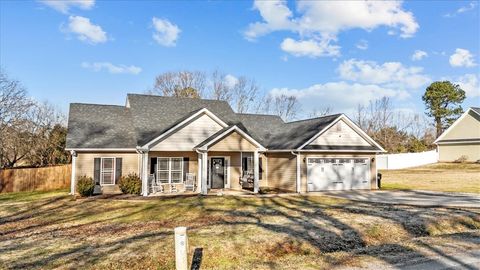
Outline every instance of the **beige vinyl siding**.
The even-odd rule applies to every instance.
[[[234,131],[230,134],[213,145],[209,147],[209,151],[254,151],[258,148],[257,147],[251,143],[241,135]]]
[[[351,127],[344,121],[340,120],[321,135],[309,144],[312,145],[338,145],[361,146],[370,146],[370,144],[362,137]]]
[[[464,144],[442,144],[438,145],[439,157],[439,162],[452,162],[457,160],[464,155],[467,159],[467,161],[476,162],[474,161],[480,160],[480,143],[466,143]]]
[[[94,178],[94,158],[111,157],[122,158],[122,175],[126,175],[130,173],[134,173],[139,174],[138,169],[138,153],[89,153],[77,152],[76,165],[76,177],[85,175]]]
[[[296,190],[296,157],[289,153],[267,153],[268,164],[267,168],[268,180],[267,178],[268,187],[271,188],[288,191],[295,192]]]
[[[455,124],[444,136],[441,140],[469,139],[475,139],[475,138],[480,140],[480,117],[475,113],[471,111]]]
[[[191,122],[187,125],[165,139],[161,141],[150,150],[153,151],[191,151],[194,147],[208,138],[217,132],[222,129],[222,126],[212,119],[212,118],[205,114],[203,114]]]
[[[369,158],[370,160],[371,167],[370,168],[370,173],[371,179],[370,183],[371,189],[377,189],[376,176],[376,158],[374,162],[371,162],[371,158],[375,158],[375,154],[369,154],[347,153],[343,154],[319,153],[309,153],[307,154],[301,154],[301,162],[300,166],[301,170],[301,192],[307,192],[307,171],[306,158],[310,157],[333,158],[343,158],[348,157]]]

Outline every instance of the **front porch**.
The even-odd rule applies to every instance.
[[[262,163],[259,151],[197,151],[150,151],[140,155],[141,163],[140,173],[142,180],[142,195],[147,196],[151,196],[181,194],[228,194],[234,192],[249,193],[247,194],[257,193],[259,189],[259,182],[263,172]]]

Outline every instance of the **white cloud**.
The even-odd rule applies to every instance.
[[[159,44],[163,46],[171,47],[176,46],[176,42],[178,38],[181,31],[177,25],[173,24],[167,19],[160,19],[153,16],[152,21],[155,31],[152,36],[155,41]]]
[[[319,41],[311,39],[312,40],[301,40],[297,41],[290,38],[285,38],[280,46],[282,50],[295,56],[306,56],[314,58],[318,57],[327,56],[340,56],[340,47],[335,45],[331,45],[329,40],[319,40]]]
[[[427,75],[423,74],[423,68],[419,67],[405,67],[401,62],[386,62],[382,64],[378,64],[373,61],[366,61],[353,59],[349,59],[340,64],[337,70],[341,78],[344,79],[363,83],[380,84],[391,87],[395,86],[395,87],[415,89],[428,83],[430,79]]]
[[[372,101],[385,97],[395,98],[397,100],[403,100],[409,97],[409,95],[406,91],[393,89],[371,84],[350,83],[343,81],[338,82],[330,82],[322,84],[316,84],[306,88],[302,89],[276,88],[272,89],[269,93],[273,96],[285,94],[285,95],[294,96],[298,99],[301,104],[304,111],[310,111],[315,108],[324,107],[328,107],[335,103],[335,111],[345,112],[353,110],[359,104],[365,105]]]
[[[454,12],[452,13],[448,13],[444,15],[444,17],[451,18],[457,16],[459,14],[467,12],[474,9],[478,4],[477,2],[471,1],[467,6],[463,6],[459,8]]]
[[[107,36],[106,32],[102,30],[102,28],[98,25],[91,23],[89,18],[78,16],[69,16],[69,22],[67,27],[64,31],[76,34],[78,39],[85,42],[93,44],[99,43],[103,43],[107,41]]]
[[[300,1],[296,6],[296,12],[299,16],[294,15],[287,5],[286,1],[280,0],[265,1],[255,0],[253,8],[259,11],[263,21],[250,24],[244,33],[245,38],[251,41],[259,37],[275,31],[290,31],[298,35],[300,40],[308,40],[311,42],[320,43],[325,42],[331,46],[329,43],[336,40],[337,34],[346,30],[358,28],[370,31],[376,28],[383,26],[393,29],[398,30],[400,36],[405,38],[413,36],[419,27],[412,13],[404,10],[400,1]]]
[[[130,65],[131,66],[123,65],[115,65],[109,62],[95,62],[91,63],[87,62],[84,62],[80,65],[84,68],[92,70],[96,72],[101,72],[99,71],[105,70],[112,74],[135,74],[133,75],[139,74],[142,70],[141,68],[136,66]]]
[[[41,0],[40,2],[56,10],[65,14],[69,12],[70,8],[76,7],[84,10],[88,10],[92,8],[95,4],[95,0]]]
[[[411,57],[412,61],[418,61],[426,57],[428,57],[428,53],[424,51],[420,50],[415,50],[414,54]]]
[[[450,56],[449,61],[450,65],[454,67],[471,67],[476,66],[476,64],[472,54],[468,50],[459,48],[455,49],[455,53]]]
[[[480,88],[478,76],[474,74],[466,74],[464,75],[459,77],[455,82],[455,83],[459,84],[462,89],[466,92],[466,96],[469,97],[479,97],[480,95]]]
[[[359,41],[356,45],[357,48],[361,50],[365,50],[368,49],[368,45],[369,45],[367,40],[362,39],[362,40]]]
[[[232,87],[236,85],[239,81],[238,78],[233,75],[229,74],[227,74],[226,76],[225,74],[224,80],[226,84],[228,87]]]

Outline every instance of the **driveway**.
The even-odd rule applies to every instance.
[[[332,191],[309,193],[310,194],[319,194],[352,200],[356,201],[360,201],[380,203],[399,204],[419,206],[430,206],[453,207],[457,207],[480,208],[480,195],[463,193],[452,193],[423,191],[404,191],[362,190],[358,190],[356,191]]]

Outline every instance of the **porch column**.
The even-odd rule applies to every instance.
[[[142,196],[148,196],[148,151],[143,151],[140,153],[141,157],[140,175],[142,182]]]
[[[207,178],[207,167],[208,167],[207,163],[208,159],[207,152],[202,152],[201,155],[202,155],[201,160],[202,165],[201,180],[201,192],[204,196],[205,195],[208,193]]]
[[[75,179],[76,181],[76,161],[77,155],[76,151],[72,150],[71,153],[72,160],[71,171],[71,189],[70,193],[71,195],[75,195],[75,190],[76,184]]]
[[[199,193],[203,192],[202,191],[202,168],[203,164],[202,159],[202,154],[198,152],[197,151],[198,156],[197,163],[197,171],[196,184],[197,186],[196,191]]]
[[[258,193],[259,191],[259,154],[257,150],[254,153],[254,193]]]

